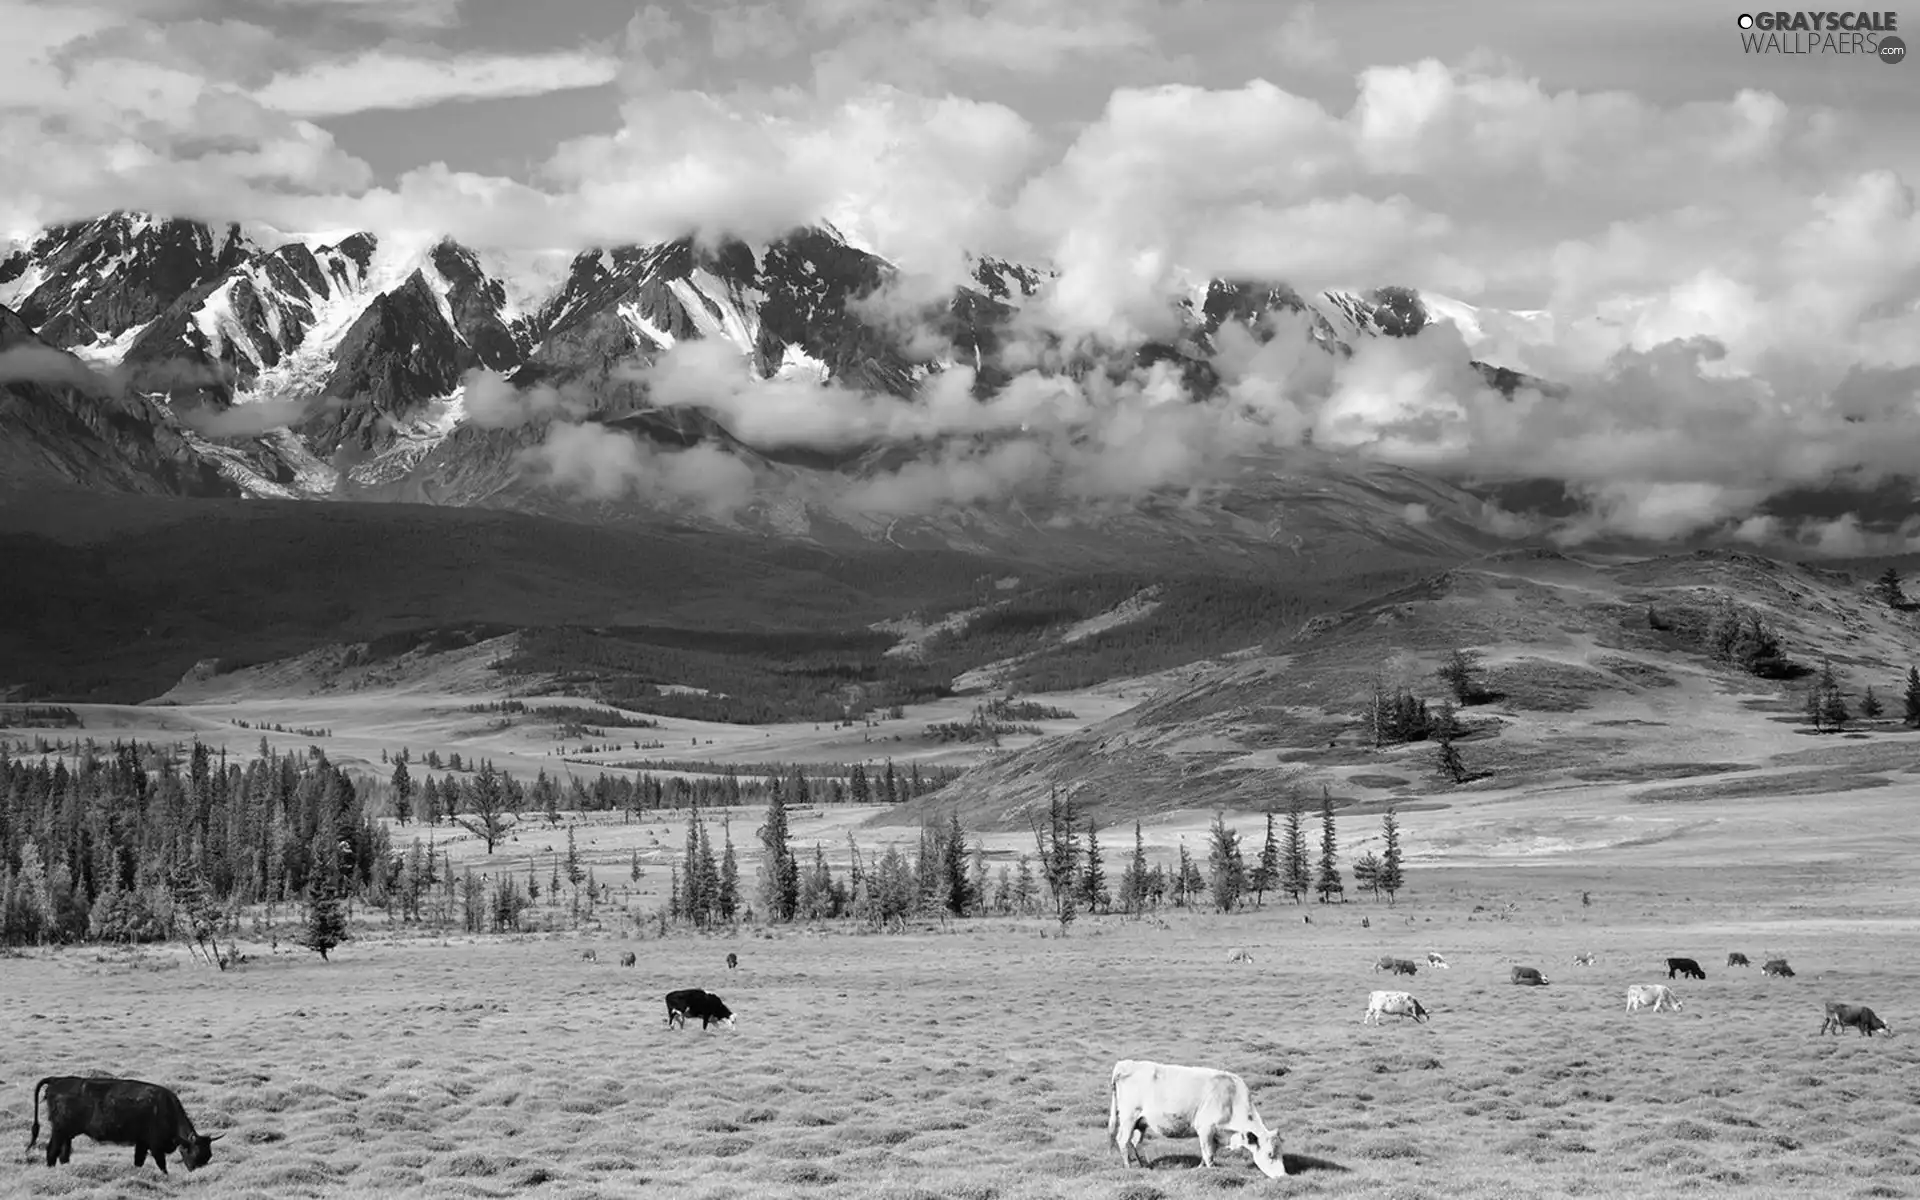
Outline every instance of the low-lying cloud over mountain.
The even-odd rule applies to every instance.
[[[1594,86],[1592,40],[1555,47],[1397,7],[1393,21],[1330,8],[1233,6],[1233,19],[1140,0],[1094,6],[988,3],[647,6],[618,28],[551,13],[548,31],[462,23],[459,3],[182,5],[180,11],[0,0],[0,22],[24,33],[0,52],[0,170],[26,183],[0,198],[0,223],[23,231],[116,208],[154,209],[214,223],[167,243],[172,271],[129,271],[160,251],[107,245],[86,266],[37,250],[0,265],[0,303],[132,388],[170,392],[177,420],[203,442],[272,441],[202,448],[248,488],[309,495],[433,478],[440,497],[499,498],[508,466],[551,492],[605,502],[683,498],[711,517],[786,505],[880,522],[991,502],[1103,503],[1242,485],[1259,453],[1307,447],[1425,471],[1499,499],[1474,520],[1562,539],[1720,537],[1848,554],[1920,547],[1912,474],[1920,456],[1920,154],[1887,121],[1892,71],[1849,60],[1775,76],[1705,31],[1731,22],[1634,8],[1645,37],[1697,51],[1699,70],[1661,90],[1619,57],[1620,90]],[[461,103],[498,105],[485,128],[447,116]],[[1803,502],[1835,489],[1864,498],[1851,510]],[[1395,56],[1373,63],[1353,57],[1363,35]]]

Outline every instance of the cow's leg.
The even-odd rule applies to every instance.
[[[71,1160],[71,1154],[73,1143],[73,1137],[70,1135],[62,1140],[60,1151],[60,1162],[63,1164],[69,1164]]]
[[[143,1144],[136,1144],[134,1150],[134,1165],[137,1167],[144,1165],[147,1154],[147,1147]]]
[[[159,1168],[162,1174],[165,1175],[169,1173],[166,1161],[166,1153],[157,1149],[152,1152],[155,1163]]]
[[[49,1168],[53,1167],[59,1160],[61,1143],[61,1139],[56,1136],[50,1138],[46,1145],[46,1163]]]
[[[1204,1168],[1217,1166],[1215,1155],[1216,1128],[1210,1125],[1196,1129],[1200,1143],[1201,1164]]]

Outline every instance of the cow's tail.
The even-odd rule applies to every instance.
[[[1120,1076],[1120,1068],[1116,1065],[1110,1077],[1110,1099],[1108,1129],[1108,1135],[1110,1140],[1117,1138],[1119,1126],[1119,1111],[1117,1099],[1117,1089]]]
[[[36,1145],[40,1130],[39,1113],[41,1093],[55,1077],[47,1077],[41,1079],[36,1085],[33,1092],[33,1117],[29,1142],[26,1149],[31,1149]]]

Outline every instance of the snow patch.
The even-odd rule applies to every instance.
[[[1145,618],[1163,604],[1157,597],[1161,589],[1159,585],[1153,585],[1140,591],[1109,610],[1076,623],[1061,638],[1061,644],[1072,644],[1104,631]]]
[[[829,382],[830,372],[825,363],[809,354],[799,346],[790,344],[785,347],[781,362],[774,374],[775,378],[786,380],[801,380],[822,384]]]
[[[676,341],[675,337],[659,327],[642,314],[638,305],[630,301],[624,301],[617,305],[617,311],[633,330],[650,340],[663,351],[672,348]]]
[[[116,337],[101,340],[91,345],[72,349],[74,355],[90,365],[101,367],[117,367],[138,336],[150,325],[150,320],[131,327]]]

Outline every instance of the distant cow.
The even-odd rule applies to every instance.
[[[597,962],[597,955],[595,950],[591,949],[587,949],[581,952],[581,960],[589,962]]]
[[[1406,991],[1376,990],[1371,992],[1363,1024],[1380,1024],[1379,1018],[1384,1015],[1409,1016],[1419,1023],[1427,1019],[1429,1014],[1417,999]]]
[[[1703,970],[1696,961],[1690,958],[1674,957],[1669,957],[1666,961],[1669,968],[1669,979],[1682,976],[1704,981],[1707,977]]]
[[[1789,978],[1794,977],[1795,973],[1784,958],[1768,960],[1762,967],[1763,975],[1775,977]]]
[[[1429,952],[1427,955],[1428,966],[1439,969],[1450,969],[1449,965],[1441,955],[1435,952]]]
[[[733,952],[729,952],[726,957],[726,964],[729,969],[735,969],[738,965],[738,958],[737,954]]]
[[[1842,1026],[1855,1028],[1864,1036],[1871,1037],[1874,1031],[1882,1031],[1892,1036],[1893,1032],[1888,1024],[1878,1017],[1869,1006],[1826,1002],[1825,1007],[1825,1018],[1820,1032],[1838,1034]]]
[[[1140,1060],[1122,1060],[1116,1063],[1110,1077],[1109,1135],[1116,1143],[1127,1166],[1146,1165],[1136,1147],[1149,1131],[1164,1137],[1198,1137],[1202,1167],[1214,1167],[1216,1146],[1224,1139],[1227,1150],[1248,1150],[1257,1168],[1272,1179],[1287,1176],[1279,1135],[1267,1127],[1254,1108],[1247,1085],[1238,1074],[1212,1068],[1172,1065]]]
[[[1682,1004],[1666,985],[1654,984],[1639,984],[1629,986],[1626,994],[1627,1000],[1626,1011],[1632,1013],[1643,1007],[1650,1007],[1656,1012],[1666,1009],[1676,1012],[1682,1010]]]
[[[665,996],[668,1027],[673,1027],[676,1020],[683,1029],[689,1016],[701,1018],[703,1030],[713,1023],[720,1023],[730,1028],[734,1026],[734,1017],[731,1011],[718,996],[703,989],[694,988],[672,991]]]
[[[1545,986],[1549,983],[1541,974],[1537,968],[1525,966],[1514,966],[1511,971],[1511,980],[1513,984],[1527,986]]]
[[[1237,948],[1231,951],[1228,961],[1232,963],[1253,963],[1253,957],[1247,948]]]
[[[1745,954],[1737,952],[1732,952],[1727,956],[1726,965],[1729,969],[1736,966],[1745,967],[1751,967],[1751,962]]]
[[[1411,960],[1401,959],[1393,959],[1389,968],[1393,973],[1411,976],[1417,974],[1418,965]]]
[[[1398,961],[1394,956],[1388,955],[1383,955],[1378,958],[1373,966],[1375,972],[1386,970],[1393,970],[1394,964]]]
[[[46,1152],[47,1166],[70,1162],[73,1137],[83,1134],[97,1142],[134,1146],[134,1166],[142,1166],[149,1154],[164,1175],[168,1172],[165,1155],[178,1151],[181,1163],[190,1171],[209,1163],[211,1143],[224,1135],[200,1136],[175,1093],[164,1087],[143,1081],[102,1077],[57,1076],[40,1079],[34,1090],[34,1115],[28,1150],[36,1144],[40,1131],[39,1111],[41,1094],[44,1089],[50,1129]]]
[[[632,951],[622,952],[619,962],[621,966],[629,968],[634,967],[637,962],[637,955]]]
[[[1593,966],[1595,962],[1595,955],[1591,952],[1582,952],[1576,954],[1573,959],[1574,965],[1587,966]]]

